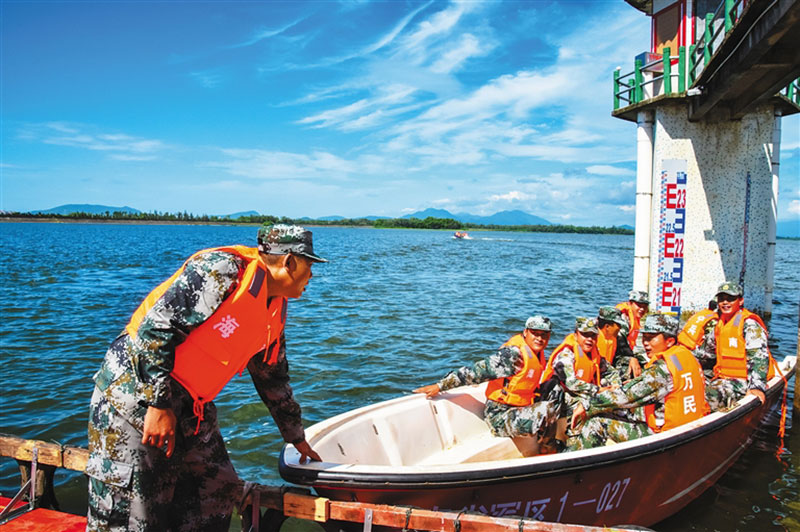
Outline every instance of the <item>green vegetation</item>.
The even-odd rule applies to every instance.
[[[121,221],[144,222],[193,223],[220,223],[238,225],[273,223],[300,224],[319,226],[349,226],[383,228],[398,228],[456,230],[485,230],[531,232],[567,233],[610,234],[632,235],[633,231],[627,228],[594,226],[588,227],[569,225],[521,225],[515,226],[467,224],[448,218],[428,217],[424,219],[412,218],[385,218],[370,220],[365,218],[330,220],[314,220],[306,218],[295,219],[270,215],[244,216],[234,219],[212,215],[195,215],[187,212],[179,213],[154,212],[150,213],[130,213],[118,211],[98,214],[76,212],[67,215],[36,213],[0,212],[0,219],[13,219],[83,221]]]

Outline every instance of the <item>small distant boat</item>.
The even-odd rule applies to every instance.
[[[466,231],[456,231],[453,235],[454,240],[455,239],[463,239],[468,240],[472,239]]]
[[[713,413],[683,426],[640,439],[582,451],[532,456],[511,439],[492,436],[482,418],[485,385],[454,389],[429,400],[419,393],[356,409],[314,425],[306,431],[306,439],[325,461],[299,464],[299,454],[291,444],[284,447],[279,460],[280,475],[287,481],[313,487],[320,496],[336,500],[419,507],[433,510],[474,511],[496,516],[514,515],[537,520],[603,526],[625,525],[650,526],[679,511],[715,483],[746,449],[762,419],[779,400],[786,381],[778,375],[769,381],[764,406],[754,396],[746,396],[730,411]],[[783,375],[792,376],[797,357],[788,356],[778,365]]]

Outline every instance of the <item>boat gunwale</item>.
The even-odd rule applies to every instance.
[[[287,482],[329,489],[401,489],[473,487],[537,478],[544,478],[629,462],[684,446],[694,441],[710,435],[734,423],[762,406],[753,395],[742,399],[736,407],[726,412],[715,412],[683,427],[614,445],[553,455],[542,455],[505,461],[508,465],[496,462],[487,462],[449,465],[450,470],[434,470],[439,466],[427,467],[425,471],[408,471],[416,466],[387,466],[355,465],[327,462],[315,462],[298,467],[287,463],[285,458],[286,446],[282,448],[279,458],[279,473]],[[783,377],[777,374],[767,386],[765,406],[783,389]],[[786,365],[787,380],[792,376],[796,357],[788,356],[781,362]],[[320,469],[331,465],[349,467],[341,470]],[[377,468],[391,468],[395,472],[373,471]],[[753,440],[751,432],[741,451]],[[492,467],[480,467],[480,464],[492,464]],[[459,465],[471,467],[455,469]],[[361,409],[348,412],[354,413]]]

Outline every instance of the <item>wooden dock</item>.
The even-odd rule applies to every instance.
[[[341,501],[316,496],[306,489],[283,486],[272,486],[241,481],[242,494],[249,489],[253,501],[258,501],[257,507],[275,511],[283,516],[330,524],[339,523],[351,527],[355,526],[367,532],[376,526],[407,530],[439,532],[606,532],[616,530],[611,528],[541,522],[515,517],[495,517],[473,513],[437,511],[414,508]],[[52,484],[53,472],[58,467],[84,472],[89,453],[86,449],[35,440],[28,440],[9,435],[0,435],[0,456],[15,459],[20,465],[23,484],[27,481],[35,451],[36,457],[36,501],[39,506],[57,506]],[[61,529],[52,528],[53,519],[58,515],[81,519],[84,524],[86,518],[38,508],[29,513],[28,519],[32,519],[35,511],[38,519],[43,519],[49,524],[41,526],[30,520],[23,529],[18,527],[24,524],[21,520],[15,528],[9,528],[14,520],[3,526],[3,531],[28,530],[35,532],[68,532],[82,528],[67,518],[60,522]],[[254,518],[245,519],[250,530],[254,532],[259,530],[260,511],[250,509]],[[270,532],[279,530],[279,525],[260,526],[261,531]],[[8,504],[9,499],[1,499],[0,509]]]

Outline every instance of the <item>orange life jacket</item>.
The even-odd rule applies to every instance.
[[[245,259],[247,265],[234,292],[226,298],[214,313],[204,322],[192,331],[184,341],[176,347],[174,365],[170,375],[190,393],[194,400],[194,410],[199,422],[203,417],[203,405],[212,400],[234,375],[243,371],[252,356],[261,350],[265,350],[264,362],[271,364],[277,362],[281,334],[285,323],[287,302],[285,297],[275,297],[268,303],[265,265],[260,257],[257,249],[244,246],[231,246],[206,249],[193,254],[186,262],[201,254],[216,251],[231,253]],[[127,333],[134,338],[146,313],[166,291],[185,268],[185,264],[147,296],[134,313],[126,328]]]
[[[623,302],[616,305],[616,308],[625,313],[627,313],[630,329],[628,335],[628,343],[633,350],[635,347],[639,332],[641,328],[640,319],[636,313],[635,307],[629,302]]]
[[[570,333],[560,345],[552,352],[542,376],[542,383],[550,378],[554,372],[553,367],[554,359],[563,349],[568,347],[572,349],[574,356],[574,370],[576,377],[588,383],[600,385],[600,373],[598,363],[600,357],[596,344],[592,350],[590,356],[586,355],[578,344],[575,333]]]
[[[702,343],[704,336],[704,328],[712,319],[719,318],[719,315],[714,311],[708,309],[704,309],[696,313],[689,318],[677,338],[678,343],[690,350],[694,350]]]
[[[539,385],[544,366],[542,361],[527,344],[521,334],[517,334],[500,347],[517,347],[521,352],[524,362],[524,367],[513,376],[495,379],[489,382],[486,389],[486,398],[512,406],[529,406],[535,401],[535,392]]]
[[[657,432],[677,427],[706,415],[710,410],[705,398],[705,383],[702,369],[698,361],[688,349],[681,345],[675,344],[664,352],[653,355],[645,367],[650,367],[656,360],[661,359],[665,362],[673,380],[673,390],[664,399],[665,412],[663,425],[657,425],[655,414],[655,404],[645,405],[645,411],[647,424],[653,431]]]
[[[617,335],[615,335],[610,339],[604,335],[602,329],[597,336],[597,348],[599,355],[605,359],[610,364],[612,364],[614,359],[617,346]]]
[[[759,316],[747,310],[742,308],[729,320],[725,324],[721,318],[717,323],[715,328],[716,348],[716,364],[714,368],[714,375],[718,378],[732,378],[747,379],[747,365],[744,332],[744,324],[747,319],[753,319],[763,328],[766,334],[767,329]],[[767,346],[769,357],[769,366],[767,380],[771,379],[775,374],[774,361]]]

